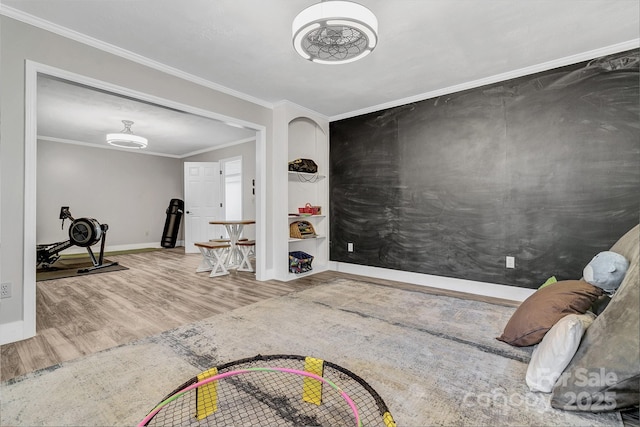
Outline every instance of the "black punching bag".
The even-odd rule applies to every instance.
[[[165,248],[174,248],[176,243],[180,224],[184,208],[184,202],[179,199],[171,199],[169,206],[166,211],[167,216],[162,237],[161,246]]]

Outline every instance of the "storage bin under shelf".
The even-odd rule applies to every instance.
[[[318,273],[323,272],[328,270],[328,266],[325,264],[321,264],[317,265],[313,264],[312,267],[313,269],[307,272],[301,273],[290,273],[289,271],[288,275],[287,280],[293,280],[298,279],[302,277],[309,276]]]

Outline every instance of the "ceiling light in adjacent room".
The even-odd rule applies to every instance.
[[[347,1],[330,0],[313,5],[305,9],[297,15],[293,22],[292,27],[293,44],[295,49],[303,58],[317,63],[328,64],[342,64],[355,61],[366,56],[376,47],[378,36],[378,22],[376,16],[367,8],[359,4]]]
[[[146,138],[139,136],[133,134],[131,127],[134,122],[129,120],[121,120],[125,128],[119,133],[113,133],[107,134],[106,139],[107,143],[120,148],[135,149],[142,149],[147,147],[148,140]]]

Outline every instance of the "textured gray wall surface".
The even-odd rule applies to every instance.
[[[537,287],[553,274],[560,280],[580,278],[585,265],[599,252],[607,249],[640,220],[640,131],[639,50],[634,50],[503,82],[330,123],[330,159],[331,260],[399,270],[531,288]],[[504,269],[506,255],[516,257],[516,269]],[[354,242],[354,252],[347,252],[347,242]]]

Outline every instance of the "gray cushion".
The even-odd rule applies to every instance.
[[[610,250],[625,256],[630,262],[630,266],[620,287],[604,310],[587,330],[576,354],[554,387],[551,402],[552,406],[560,409],[598,412],[617,410],[638,406],[640,402],[640,298],[639,255],[640,226],[636,226],[618,241]]]

